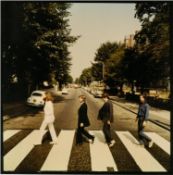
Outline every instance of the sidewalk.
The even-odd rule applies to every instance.
[[[13,117],[22,113],[26,111],[27,109],[25,102],[21,102],[23,101],[19,102],[7,103],[2,104],[2,110],[3,120],[6,120],[10,118],[11,117]]]
[[[110,98],[114,101],[115,101],[121,105],[123,105],[123,106],[128,108],[134,111],[135,112],[137,112],[139,104],[138,106],[138,104],[134,102],[130,102],[124,99],[120,98],[116,96],[110,96]],[[150,114],[152,114],[156,116],[156,115],[164,119],[169,120],[170,120],[170,111],[166,110],[163,110],[158,108],[150,107]]]
[[[14,102],[12,103],[3,103],[5,104],[2,103],[3,112],[7,111],[8,110],[15,109],[13,108],[18,108],[25,105],[25,103],[23,102],[15,102],[17,103]]]

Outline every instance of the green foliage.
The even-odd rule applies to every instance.
[[[2,5],[2,53],[3,57],[2,62],[3,70],[3,80],[4,88],[10,85],[9,81],[14,73],[18,78],[18,84],[20,84],[21,89],[24,88],[26,89],[29,84],[32,84],[33,88],[37,86],[42,84],[44,80],[51,82],[53,76],[60,84],[66,83],[69,78],[69,71],[71,64],[71,60],[70,53],[67,48],[79,38],[70,35],[71,30],[69,24],[69,20],[68,18],[70,14],[68,10],[72,4],[67,3],[47,2],[3,2]]]
[[[94,60],[97,61],[101,61],[105,62],[108,58],[109,59],[111,54],[114,53],[118,46],[118,45],[117,43],[105,42],[107,43],[103,43],[99,48],[96,53]]]
[[[104,79],[103,78],[107,73],[106,74],[106,69],[102,66],[106,66],[106,61],[110,59],[112,54],[114,53],[119,46],[118,45],[116,42],[112,43],[111,42],[107,42],[102,44],[100,44],[102,45],[98,48],[96,53],[95,56],[94,61],[95,59],[96,63],[92,64],[92,75],[96,81],[100,81]],[[102,70],[104,69],[104,71]]]
[[[150,81],[157,81],[164,78],[168,77],[170,72],[169,63],[169,50],[170,48],[169,43],[170,39],[169,32],[169,3],[167,2],[146,2],[144,3],[137,3],[136,6],[136,14],[135,16],[140,20],[142,24],[142,28],[141,29],[136,36],[136,48],[140,54],[139,58],[140,57],[150,57],[144,62],[147,62],[148,68],[148,76],[150,77]]]
[[[102,66],[104,66],[100,63],[92,63],[91,72],[92,76],[95,81],[101,81],[103,78],[103,71]]]
[[[105,77],[105,81],[109,86],[120,85],[124,82],[124,75],[122,61],[124,57],[124,47],[123,45],[119,45],[115,52],[112,54],[111,54],[110,58],[106,61],[105,68],[106,66]]]
[[[92,69],[91,68],[87,68],[83,70],[81,75],[79,79],[80,84],[86,85],[90,85],[88,84],[91,83],[92,79]]]
[[[169,2],[140,2],[136,4],[136,12],[135,17],[139,19],[141,23],[141,30],[136,33],[135,38],[136,42],[134,48],[125,48],[124,45],[118,44],[116,42],[112,43],[108,42],[104,43],[97,49],[94,60],[97,62],[92,64],[91,71],[89,68],[89,72],[92,75],[87,77],[86,70],[81,74],[80,80],[84,83],[87,78],[90,82],[91,76],[95,80],[99,81],[103,79],[103,72],[104,74],[104,82],[110,86],[118,86],[122,87],[123,83],[128,82],[132,87],[132,92],[135,85],[141,88],[142,91],[145,88],[154,87],[158,87],[160,80],[168,79],[170,71],[169,60],[169,50],[170,48],[169,43],[170,39],[169,32]],[[104,73],[103,70],[103,64],[104,66]]]

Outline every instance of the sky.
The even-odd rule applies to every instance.
[[[113,42],[124,42],[124,37],[135,33],[136,30],[140,30],[140,23],[138,19],[134,18],[135,12],[135,3],[72,3],[72,7],[68,10],[72,13],[69,19],[70,28],[72,29],[71,34],[72,35],[76,36],[80,35],[81,36],[69,49],[71,53],[72,61],[71,74],[74,79],[80,76],[84,68],[88,68],[94,60],[95,54],[100,45],[108,41]]]

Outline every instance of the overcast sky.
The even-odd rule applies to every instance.
[[[77,42],[73,44],[70,48],[72,60],[71,74],[74,79],[80,76],[83,69],[91,66],[91,60],[93,62],[96,51],[102,43],[104,43],[108,41],[112,42],[119,41],[123,42],[126,35],[133,34],[135,33],[135,31],[140,29],[140,24],[138,19],[134,18],[135,10],[135,3],[73,3],[70,12],[71,12],[70,23],[72,31],[71,32],[72,35],[81,35]]]

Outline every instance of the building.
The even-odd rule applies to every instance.
[[[135,42],[134,38],[134,34],[132,34],[128,36],[125,36],[124,43],[126,48],[130,48],[134,46]]]

